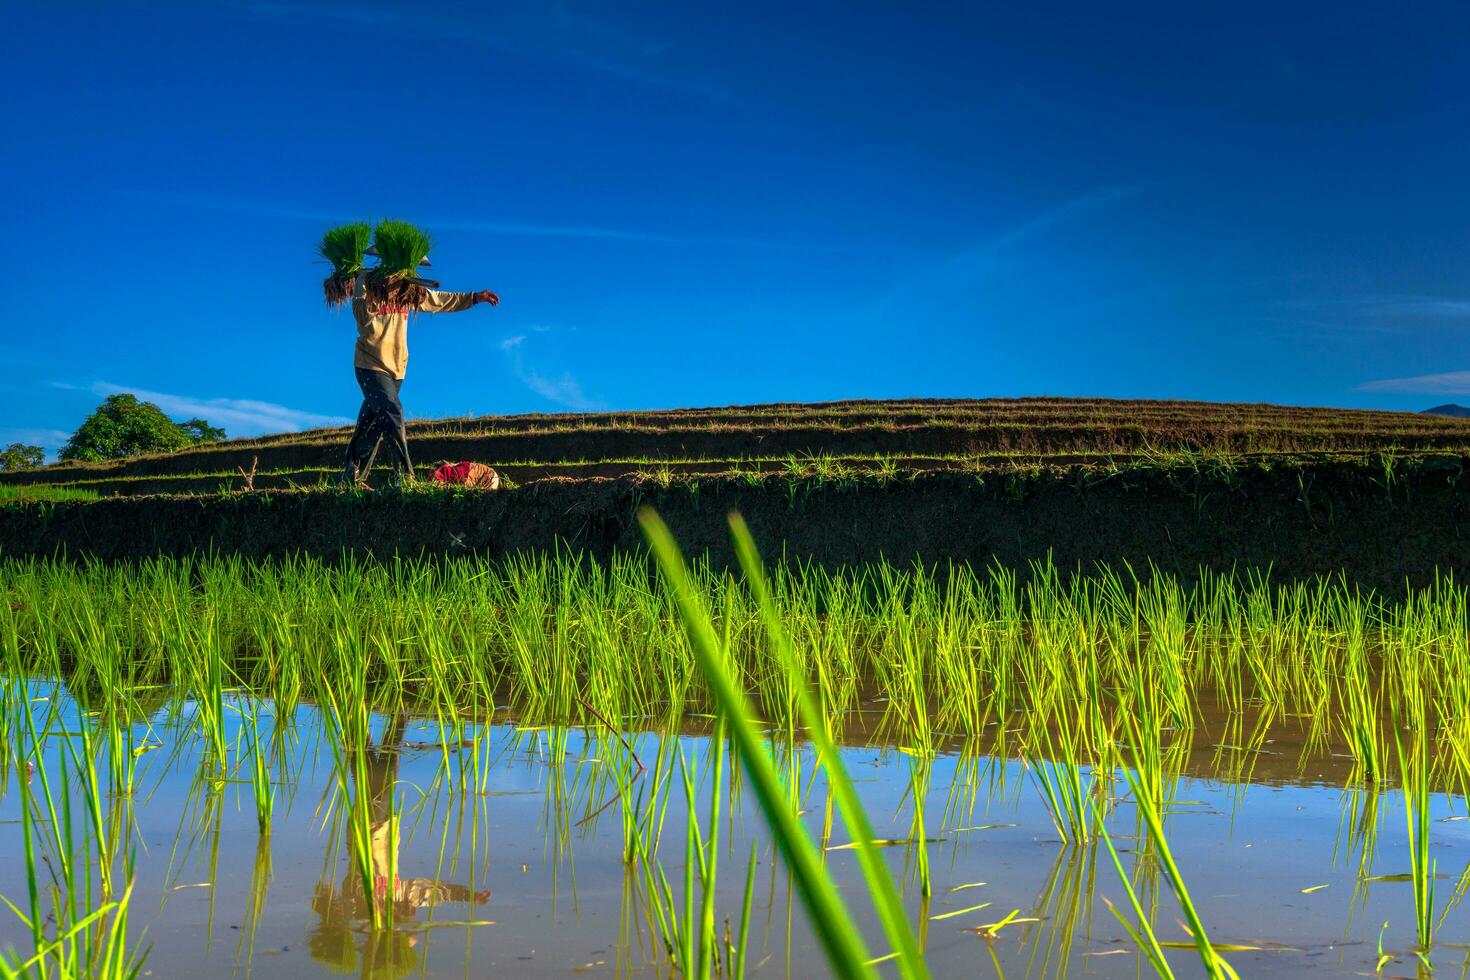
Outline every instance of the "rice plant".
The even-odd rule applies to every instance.
[[[363,269],[365,254],[372,236],[372,230],[368,224],[360,222],[352,222],[333,227],[324,232],[322,240],[318,247],[318,254],[332,264],[334,273],[346,276],[354,275]]]
[[[884,563],[835,573],[810,566],[777,566],[770,575],[770,600],[784,625],[797,676],[811,685],[831,734],[839,737],[861,690],[883,697],[878,732],[920,752],[985,733],[996,718],[1024,709],[1036,752],[1058,757],[1039,743],[1045,732],[1078,731],[1072,755],[1106,768],[1112,729],[1121,713],[1146,717],[1143,771],[1163,798],[1163,752],[1191,730],[1202,690],[1234,706],[1261,700],[1279,714],[1309,715],[1315,752],[1330,739],[1344,741],[1367,781],[1384,772],[1380,703],[1427,697],[1426,714],[1445,719],[1432,750],[1455,777],[1470,785],[1470,645],[1462,640],[1466,590],[1444,583],[1394,604],[1330,580],[1310,589],[1273,587],[1263,576],[1214,576],[1187,586],[1166,577],[1108,573],[1064,578],[1043,562],[1024,581],[1008,571],[902,569]],[[87,566],[55,561],[0,561],[0,587],[11,600],[0,612],[4,641],[17,668],[57,676],[81,690],[187,690],[187,712],[222,775],[229,748],[229,698],[240,687],[276,701],[286,713],[303,699],[320,700],[319,684],[372,666],[374,694],[383,704],[432,691],[442,705],[500,703],[500,694],[529,722],[574,723],[598,714],[612,722],[657,711],[671,717],[710,706],[712,694],[668,597],[648,587],[648,565],[634,554],[599,563],[562,555],[459,559],[451,563],[289,560],[254,563],[218,558]],[[726,664],[772,725],[789,730],[800,721],[789,673],[765,642],[764,615],[749,583],[698,561],[690,573],[731,639]]]
[[[65,749],[57,755],[58,773],[53,777],[43,744],[51,719],[38,729],[30,710],[30,699],[21,680],[11,679],[5,690],[5,710],[24,713],[24,719],[11,722],[25,728],[25,739],[12,741],[17,771],[29,767],[32,778],[17,779],[27,901],[24,909],[6,899],[6,903],[31,935],[31,952],[10,950],[0,953],[0,976],[23,978],[100,978],[104,980],[131,980],[140,974],[149,951],[136,947],[128,933],[129,909],[132,901],[134,854],[125,854],[122,871],[127,884],[115,888],[113,850],[101,811],[102,794],[91,749],[91,731],[83,725],[80,750],[68,736]],[[70,787],[72,770],[78,770],[84,812],[79,822],[72,806]],[[92,893],[93,868],[99,873],[101,893]],[[41,788],[38,796],[33,789],[32,780]],[[43,884],[41,868],[44,864],[47,882]]]
[[[1438,863],[1430,857],[1431,833],[1429,776],[1426,745],[1427,737],[1422,724],[1413,726],[1409,747],[1405,749],[1402,736],[1395,734],[1402,781],[1406,821],[1410,846],[1411,876],[1417,944],[1416,955],[1427,964],[1433,946],[1435,923],[1435,883]]]
[[[275,799],[275,789],[272,783],[270,767],[260,733],[260,706],[257,701],[243,716],[245,725],[246,747],[250,769],[250,776],[259,834],[263,837],[269,835]]]
[[[350,298],[355,277],[362,271],[366,252],[372,232],[366,223],[357,222],[340,225],[326,230],[318,247],[318,254],[331,263],[333,272],[323,281],[324,298],[329,306],[339,306]]]
[[[1205,975],[1213,980],[1224,978],[1239,980],[1239,976],[1208,938],[1204,925],[1170,849],[1163,825],[1163,810],[1148,781],[1135,774],[1136,765],[1132,769],[1124,767],[1123,773],[1136,802],[1140,818],[1146,828],[1165,876],[1185,917],[1188,932],[1201,960]],[[1134,936],[1150,961],[1164,976],[1172,976],[1162,955],[1161,944],[1153,934],[1130,882],[1122,868],[1110,839],[1107,845],[1140,924],[1138,933],[1119,915],[1119,920]],[[1142,741],[1137,724],[1130,719],[1130,731],[1135,745]]]
[[[869,956],[843,902],[821,863],[813,843],[792,809],[779,773],[763,746],[746,696],[733,685],[723,661],[706,606],[694,589],[687,569],[668,528],[647,508],[638,516],[677,606],[699,666],[710,685],[719,711],[728,725],[753,790],[781,854],[795,876],[800,897],[829,964],[840,977],[869,976]]]
[[[374,275],[387,279],[413,276],[421,261],[427,257],[432,247],[431,239],[427,233],[413,224],[400,220],[388,219],[378,222],[373,232],[373,246],[379,256],[379,262],[373,271]]]
[[[978,937],[1020,936],[1051,974],[1083,921],[1066,896],[1093,851],[1079,846],[1107,833],[1115,766],[1139,807],[1142,850],[1118,907],[1144,959],[1164,974],[1170,945],[1153,934],[1160,898],[1175,893],[1202,965],[1227,977],[1232,946],[1209,942],[1168,846],[1181,778],[1198,772],[1247,785],[1285,725],[1301,736],[1299,765],[1351,756],[1354,791],[1343,818],[1348,860],[1366,874],[1389,726],[1398,732],[1411,846],[1417,952],[1427,960],[1456,900],[1437,910],[1428,817],[1431,786],[1470,786],[1470,648],[1465,589],[1449,580],[1393,598],[1362,593],[1338,578],[1279,586],[1251,571],[1181,580],[1119,568],[1074,576],[1045,561],[1028,570],[870,566],[835,571],[793,562],[764,567],[742,522],[733,518],[734,568],[703,557],[687,564],[647,517],[654,554],[596,562],[572,553],[452,561],[167,559],[125,564],[0,559],[0,656],[9,677],[32,677],[32,688],[7,693],[0,738],[20,767],[50,738],[49,774],[34,781],[30,799],[44,946],[69,924],[130,893],[130,801],[146,806],[154,766],[137,762],[159,741],[169,748],[151,759],[197,759],[199,817],[180,820],[195,848],[218,847],[221,789],[234,773],[253,790],[257,831],[279,835],[301,756],[290,718],[321,710],[335,789],[324,804],[378,935],[391,926],[396,833],[426,820],[451,865],[461,819],[476,849],[489,835],[470,802],[498,793],[490,733],[507,721],[521,726],[520,748],[548,773],[545,818],[552,861],[565,861],[607,812],[654,958],[684,975],[736,976],[755,970],[762,926],[753,854],[734,846],[736,820],[770,822],[794,884],[787,927],[806,913],[835,969],[861,972],[890,957],[906,976],[923,976],[922,930],[951,928],[983,902],[929,914],[928,897],[944,902],[946,862],[929,835],[963,843],[993,825],[971,816],[985,802],[1038,793],[1064,847],[1036,905],[972,928]],[[396,714],[436,728],[421,750],[462,811],[418,810],[374,773],[373,727]],[[901,839],[876,841],[838,750],[840,743],[889,746]],[[829,916],[829,900],[872,901],[886,945],[872,956],[840,936],[852,920]],[[835,892],[829,871],[856,857],[868,895]],[[955,769],[941,812],[929,783]],[[680,740],[709,730],[724,726],[698,754]],[[903,884],[920,907],[918,927],[898,896]],[[253,889],[270,879],[262,849]],[[1268,763],[1289,779],[1291,756]],[[717,894],[731,897],[723,930]],[[780,906],[774,873],[767,908]],[[17,899],[30,932],[34,911]],[[46,859],[59,886],[48,892]]]
[[[1027,751],[1023,761],[1041,796],[1053,825],[1064,843],[1087,843],[1094,838],[1098,817],[1094,802],[1094,777],[1085,777],[1078,755],[1078,729],[1063,719],[1055,735],[1044,726],[1035,738],[1040,752]]]
[[[19,505],[32,502],[85,501],[99,500],[103,495],[95,490],[84,487],[56,486],[45,484],[22,485],[8,484],[0,484],[0,505],[12,504]]]
[[[654,824],[642,828],[630,839],[635,857],[642,870],[660,934],[673,965],[685,977],[744,977],[755,873],[756,855],[753,847],[747,865],[737,938],[726,932],[723,941],[715,923],[715,896],[719,870],[720,828],[723,795],[727,789],[723,773],[724,725],[718,721],[710,743],[711,773],[706,830],[700,830],[696,810],[697,795],[691,770],[682,750],[676,751],[687,814],[685,833],[683,903],[678,903],[664,871],[657,861],[657,840],[644,839]]]

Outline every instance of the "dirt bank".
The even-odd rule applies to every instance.
[[[1142,465],[1111,470],[1077,467],[969,474],[937,473],[883,480],[864,476],[842,481],[714,478],[660,484],[637,478],[542,481],[503,492],[420,492],[261,491],[213,497],[158,496],[19,506],[0,510],[0,549],[9,556],[66,554],[111,559],[212,552],[258,557],[305,553],[319,556],[535,552],[566,545],[598,557],[642,546],[634,514],[646,503],[662,513],[689,552],[708,552],[719,562],[729,557],[725,513],[744,513],[765,553],[833,565],[888,560],[999,562],[1019,569],[1049,553],[1064,568],[1107,563],[1155,564],[1188,578],[1200,567],[1271,566],[1279,579],[1342,572],[1366,586],[1388,589],[1431,580],[1436,568],[1470,578],[1470,456],[1394,461],[1264,462],[1234,469]]]

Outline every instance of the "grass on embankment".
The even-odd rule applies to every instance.
[[[543,480],[498,493],[423,486],[404,492],[324,489],[225,494],[213,497],[120,497],[81,503],[60,502],[0,509],[0,547],[6,555],[87,555],[108,559],[214,552],[251,556],[446,555],[546,552],[569,547],[600,559],[644,547],[633,515],[642,504],[652,504],[678,528],[686,553],[732,562],[723,515],[734,509],[746,515],[763,553],[833,566],[879,560],[999,564],[1018,570],[1049,555],[1060,567],[1088,569],[1098,562],[1160,568],[1190,577],[1201,567],[1269,566],[1288,579],[1344,572],[1361,584],[1390,591],[1432,580],[1436,568],[1470,578],[1470,556],[1461,541],[1470,536],[1470,485],[1463,481],[1470,458],[1374,456],[1343,460],[1259,460],[1237,465],[1191,457],[1107,467],[1020,467],[975,473],[861,474],[791,477],[754,474],[691,479]]]
[[[579,460],[630,459],[666,460],[815,455],[959,456],[1002,453],[1041,455],[1146,454],[1152,450],[1236,453],[1277,453],[1392,450],[1401,453],[1470,450],[1470,421],[1417,414],[1216,403],[1079,399],[995,399],[989,400],[859,402],[643,412],[485,417],[412,422],[408,428],[416,459],[474,459],[497,466],[516,459],[541,464]],[[256,465],[262,471],[338,468],[348,432],[333,429],[214,443],[165,456],[140,457],[113,463],[56,465],[12,477],[13,482],[66,482],[108,477],[227,474]]]
[[[97,490],[83,487],[71,486],[55,486],[43,484],[29,485],[16,485],[0,483],[0,506],[11,504],[22,504],[30,502],[79,501],[99,500],[101,495]]]

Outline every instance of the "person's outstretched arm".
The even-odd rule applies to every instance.
[[[474,292],[457,292],[433,290],[426,290],[425,297],[419,307],[419,311],[431,313],[464,311],[479,303],[488,303],[493,306],[499,304],[499,297],[488,289]]]

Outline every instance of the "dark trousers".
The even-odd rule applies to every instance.
[[[402,381],[385,372],[356,368],[355,373],[364,398],[353,435],[347,449],[347,477],[354,481],[363,479],[371,469],[380,446],[387,442],[389,460],[400,478],[412,480],[413,472],[408,450],[404,417],[399,395]]]

